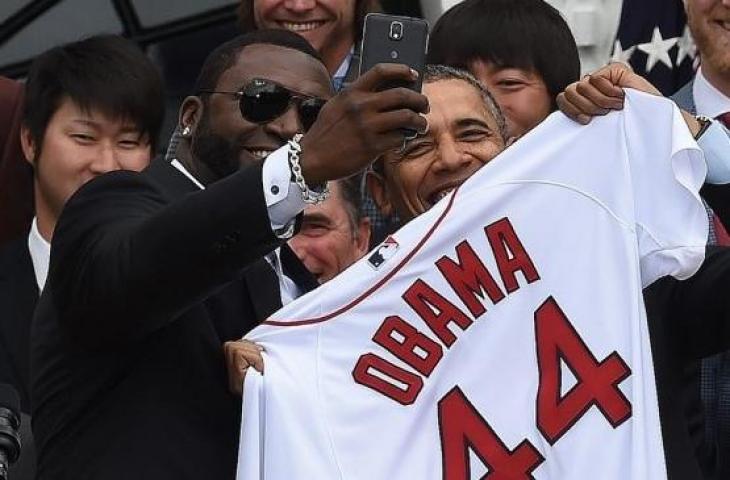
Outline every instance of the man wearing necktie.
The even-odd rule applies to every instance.
[[[673,98],[679,106],[692,113],[710,118],[725,125],[725,133],[730,135],[730,86],[730,0],[684,0],[690,29],[698,48],[701,64],[694,79],[677,92]],[[730,352],[725,352],[703,360],[701,372],[701,394],[707,420],[705,426],[707,441],[717,444],[719,474],[718,478],[730,478]],[[706,185],[701,193],[720,218],[723,212],[718,211],[728,204],[722,200],[723,190],[722,185]],[[722,242],[723,238],[719,234],[717,241]]]

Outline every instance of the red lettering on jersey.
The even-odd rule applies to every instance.
[[[368,387],[404,405],[410,405],[415,401],[423,386],[423,381],[420,376],[397,366],[374,354],[370,353],[361,355],[352,373],[355,382]],[[381,375],[375,375],[372,371],[377,372]]]
[[[531,474],[545,459],[534,446],[525,438],[516,448],[510,451],[486,421],[464,395],[457,385],[438,402],[438,414],[442,448],[443,480],[468,480],[472,478],[470,470],[469,449],[471,448],[490,471],[482,478],[493,480],[528,480],[534,478]]]
[[[513,228],[508,218],[505,217],[484,228],[491,247],[505,288],[508,293],[516,291],[519,287],[515,272],[521,271],[528,283],[536,282],[540,277],[532,261]]]
[[[493,277],[468,242],[464,241],[456,246],[457,262],[446,256],[442,257],[436,262],[436,266],[453,289],[475,318],[477,318],[486,312],[486,308],[480,300],[484,300],[486,294],[494,305],[503,299],[505,295],[495,281]]]
[[[455,335],[448,328],[449,324],[454,323],[464,330],[474,322],[461,311],[461,310],[423,281],[419,279],[414,282],[403,295],[404,299],[410,306],[423,320],[433,332],[447,347],[452,345],[456,339]]]
[[[617,386],[631,374],[630,369],[615,350],[602,361],[598,362],[554,299],[550,297],[535,311],[535,325],[539,379],[537,402],[537,425],[544,437],[553,445],[594,405],[600,410],[615,429],[631,416],[631,404]],[[561,398],[561,359],[566,363],[577,380],[576,385]]]
[[[373,340],[401,360],[423,375],[428,377],[442,357],[442,348],[438,343],[421,333],[415,328],[397,316],[389,316],[383,322],[373,337]],[[397,339],[396,335],[403,338],[402,340]]]

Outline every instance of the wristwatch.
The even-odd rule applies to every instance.
[[[700,115],[694,116],[700,125],[700,130],[694,135],[694,139],[697,140],[705,133],[710,126],[713,121],[708,117]]]

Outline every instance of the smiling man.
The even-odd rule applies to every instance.
[[[367,13],[379,10],[379,2],[375,0],[311,0],[294,2],[283,0],[242,0],[239,9],[239,17],[242,30],[248,31],[258,28],[286,29],[302,35],[320,54],[332,78],[336,89],[340,89],[344,82],[351,82],[357,75],[359,61],[357,54],[364,18]]]
[[[390,80],[415,80],[417,73],[402,65],[380,65],[333,98],[328,72],[313,47],[292,32],[261,30],[233,39],[211,52],[202,69],[194,93],[181,106],[178,128],[182,136],[175,160],[157,159],[144,172],[113,172],[90,181],[67,202],[54,234],[48,281],[36,311],[32,341],[34,429],[39,449],[39,479],[225,479],[234,477],[241,400],[228,393],[223,342],[239,337],[271,313],[316,284],[292,254],[289,262],[283,243],[297,231],[304,206],[324,201],[327,181],[347,176],[364,168],[385,151],[402,146],[402,128],[425,130],[426,97],[406,89],[378,92],[378,86]]]
[[[505,120],[490,93],[466,72],[443,66],[429,66],[424,79],[423,92],[429,98],[430,111],[427,116],[429,128],[427,132],[408,142],[403,152],[388,152],[377,161],[368,177],[370,192],[383,213],[387,215],[397,213],[404,223],[425,212],[496,156],[508,145]]]
[[[20,132],[14,131],[26,160],[33,170],[34,215],[30,228],[0,249],[0,375],[0,383],[10,383],[19,391],[23,416],[22,425],[30,430],[31,399],[30,394],[30,341],[33,312],[46,279],[50,253],[50,242],[59,216],[66,201],[84,183],[106,172],[122,169],[140,171],[150,163],[163,117],[163,86],[158,70],[137,46],[122,37],[102,35],[55,47],[39,55],[33,62],[26,82]],[[21,458],[10,473],[13,479],[34,478],[35,459],[32,438],[23,432]],[[0,200],[1,208],[11,210],[16,206],[12,203]]]
[[[580,76],[580,61],[577,47],[567,23],[555,8],[544,0],[466,0],[456,4],[442,15],[433,27],[429,42],[428,62],[448,65],[469,71],[492,93],[505,116],[510,136],[520,137],[540,123],[557,108],[555,97]]]
[[[680,107],[693,113],[716,119],[730,129],[730,0],[684,0],[688,24],[699,51],[701,64],[694,78],[672,97]],[[708,418],[707,426],[708,442],[718,446],[720,470],[719,478],[730,478],[730,410],[726,407],[730,401],[730,352],[725,352],[702,361],[702,398]],[[724,196],[722,186],[706,186],[703,195],[720,216],[726,215],[717,204],[728,206],[728,202],[719,201]]]
[[[359,176],[332,182],[330,197],[320,205],[305,208],[300,232],[290,240],[288,244],[297,256],[317,279],[319,283],[324,283],[332,279],[363,256],[367,252],[370,238],[370,221],[360,213],[360,201]]]

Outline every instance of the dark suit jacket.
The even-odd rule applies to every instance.
[[[38,297],[38,289],[27,243],[28,239],[27,234],[7,244],[0,250],[0,383],[9,383],[19,391],[22,412],[30,413],[30,358],[29,353],[31,322]]]
[[[157,159],[144,173],[112,172],[87,183],[69,200],[55,230],[48,280],[38,306],[32,331],[33,423],[39,454],[39,479],[234,479],[240,423],[240,399],[228,392],[222,342],[238,338],[280,307],[277,277],[261,257],[282,243],[271,231],[262,188],[260,167],[246,168],[200,191],[169,163]],[[314,286],[313,278],[302,284],[303,267],[295,261],[295,271],[287,271],[304,291]],[[282,249],[282,264],[291,264],[294,256]]]
[[[706,355],[712,355],[701,360],[701,365],[697,367],[697,380],[686,383],[689,389],[699,389],[705,420],[701,430],[698,434],[704,437],[701,442],[703,444],[700,456],[717,471],[717,478],[730,478],[730,352],[726,351],[730,348],[730,343],[723,348],[714,350]],[[705,185],[700,193],[721,220],[724,226],[730,226],[730,202],[727,191],[729,187],[721,185]],[[696,106],[693,94],[693,80],[684,86],[671,97],[679,107],[696,115]],[[691,423],[697,419],[696,414],[699,405],[689,407],[688,419]],[[714,303],[712,298],[708,297],[707,301]],[[717,292],[723,295],[728,295],[724,292]]]
[[[7,383],[13,386],[20,394],[22,416],[21,425],[21,457],[10,470],[10,477],[14,480],[31,480],[35,478],[35,451],[29,423],[31,410],[30,399],[30,333],[33,314],[38,298],[38,289],[27,242],[29,238],[25,235],[5,245],[0,251],[0,383]]]
[[[659,280],[645,289],[644,294],[655,372],[658,400],[668,478],[674,480],[726,479],[718,475],[714,448],[705,435],[705,416],[700,397],[700,359],[730,347],[730,297],[727,293],[730,282],[730,250],[726,247],[708,247],[707,257],[700,270],[690,279],[682,281],[667,277]]]

